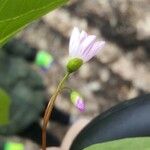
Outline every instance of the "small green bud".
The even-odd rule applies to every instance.
[[[75,91],[72,91],[70,94],[71,101],[76,107],[77,108],[81,111],[84,111],[85,109],[85,104],[83,99],[79,93]]]
[[[78,58],[74,58],[70,60],[69,61],[67,64],[67,71],[70,73],[77,71],[83,64],[83,60]]]

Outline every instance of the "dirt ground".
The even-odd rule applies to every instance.
[[[106,41],[106,46],[96,57],[82,67],[79,71],[72,75],[68,82],[68,86],[80,92],[84,97],[86,104],[86,110],[82,113],[77,110],[70,102],[68,92],[64,91],[59,97],[56,104],[59,108],[69,113],[77,118],[82,116],[91,118],[117,104],[125,100],[150,92],[150,31],[149,27],[150,23],[150,15],[148,12],[148,0],[127,0],[123,1],[119,0],[112,0],[112,3],[108,0],[103,1],[97,0],[74,0],[67,6],[56,10],[48,14],[41,19],[34,22],[21,32],[17,36],[40,50],[42,49],[51,53],[55,60],[50,69],[49,72],[43,75],[48,93],[53,93],[53,92],[64,73],[65,64],[68,56],[68,46],[69,38],[72,28],[75,26],[87,31],[88,33],[97,35],[99,39],[102,39]],[[58,124],[52,123],[50,129],[53,130],[60,139],[62,139],[67,129],[67,128]],[[26,145],[33,145],[28,143],[28,141]],[[31,150],[35,148],[30,148]]]

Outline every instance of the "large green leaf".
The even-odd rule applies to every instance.
[[[9,117],[10,103],[10,98],[6,92],[0,88],[0,126],[3,125],[10,123],[9,122]]]
[[[59,6],[62,5],[68,1],[69,0],[0,0],[0,44],[1,44],[20,29],[29,23],[41,16],[45,14]]]
[[[144,138],[130,138],[119,140],[117,140],[109,142],[99,144],[95,144],[88,147],[83,150],[149,150],[150,148],[150,138],[146,137],[142,137]]]

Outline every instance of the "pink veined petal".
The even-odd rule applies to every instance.
[[[95,35],[91,35],[86,38],[84,40],[81,44],[80,47],[80,55],[83,59],[84,61],[84,56],[88,53],[93,46],[94,42],[95,44],[96,36]]]
[[[88,61],[97,54],[97,52],[103,48],[105,44],[105,42],[103,41],[97,41],[99,42],[95,42],[93,46],[87,55],[84,56],[84,58],[87,62]]]
[[[74,56],[79,46],[80,34],[79,29],[76,27],[74,27],[74,28],[71,35],[69,45],[69,54],[70,56]]]
[[[80,35],[80,43],[82,43],[84,39],[88,36],[86,32],[82,30],[81,34]]]

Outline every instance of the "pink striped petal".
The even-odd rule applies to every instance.
[[[82,30],[81,34],[80,35],[80,43],[82,43],[84,39],[88,36],[86,32]]]
[[[93,46],[89,52],[90,53],[88,53],[85,55],[84,56],[85,61],[88,61],[97,54],[98,51],[104,47],[105,43],[104,41],[99,41],[101,42],[95,42],[93,45]]]
[[[92,47],[95,42],[96,38],[96,36],[94,35],[89,35],[91,36],[87,36],[87,38],[85,38],[83,42],[82,42],[80,46],[79,51],[80,52],[79,55],[83,56],[83,60],[84,58],[84,54],[85,56],[87,52],[88,54],[88,52]]]

